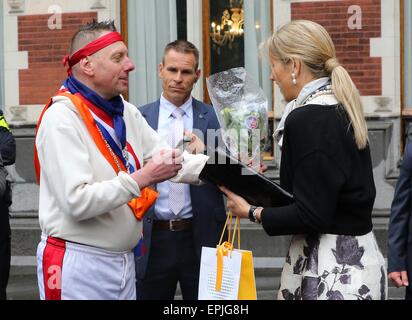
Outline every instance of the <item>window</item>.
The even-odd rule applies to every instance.
[[[219,72],[233,68],[245,66],[245,51],[244,47],[245,41],[243,36],[234,37],[233,42],[229,41],[224,45],[220,45],[216,43],[211,39],[210,46],[210,56],[211,74],[219,73]],[[210,0],[210,19],[211,23],[220,24],[221,22],[223,12],[229,8],[230,8],[230,0]],[[226,24],[225,28],[226,32],[230,27]]]
[[[177,18],[177,35],[179,40],[187,40],[187,0],[176,0]]]

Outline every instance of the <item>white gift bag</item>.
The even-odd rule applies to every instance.
[[[221,291],[216,291],[217,267],[217,248],[202,247],[199,284],[198,299],[201,300],[238,300],[238,295],[242,258],[242,253],[232,250],[228,255],[223,257],[223,269],[221,283]]]

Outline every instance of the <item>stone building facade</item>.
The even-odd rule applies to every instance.
[[[38,187],[35,182],[33,163],[33,147],[36,122],[43,106],[59,87],[66,74],[61,62],[68,49],[69,41],[78,26],[92,19],[104,20],[115,19],[117,25],[128,42],[130,55],[136,61],[137,69],[131,80],[128,96],[131,102],[137,105],[154,100],[161,92],[155,68],[159,62],[164,45],[177,37],[178,31],[172,32],[170,26],[183,23],[186,38],[194,43],[201,51],[203,80],[210,69],[210,11],[214,0],[191,0],[187,1],[169,0],[105,0],[101,1],[87,0],[3,0],[0,7],[0,104],[11,126],[17,140],[17,162],[9,170],[13,178],[13,192],[14,202],[11,209],[13,234],[13,265],[34,265],[35,248],[38,242],[40,233],[37,219],[38,199]],[[348,70],[360,90],[368,123],[377,195],[374,208],[374,226],[382,251],[386,254],[386,234],[390,207],[398,174],[398,165],[400,161],[410,114],[408,107],[412,107],[411,60],[411,40],[406,30],[412,23],[412,13],[410,0],[259,0],[268,4],[270,20],[268,27],[270,31],[292,19],[308,19],[321,23],[331,34],[335,43],[339,60]],[[257,267],[263,269],[278,268],[281,264],[287,242],[287,237],[269,238],[254,225],[244,222],[244,247],[253,248]],[[271,86],[270,126],[275,126],[282,113],[285,104],[278,89]],[[268,176],[278,180],[279,151],[274,145],[271,153],[265,160],[269,166]],[[200,99],[207,99],[204,83],[200,80],[193,94]],[[244,0],[245,10],[257,5],[253,0]],[[250,22],[260,30],[261,22],[258,15],[255,21]],[[147,62],[152,55],[155,59],[152,66]],[[251,19],[252,15],[245,12],[246,19]],[[158,22],[168,20],[162,25]]]

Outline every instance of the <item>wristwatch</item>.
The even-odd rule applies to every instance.
[[[249,211],[249,220],[252,222],[261,224],[261,220],[257,219],[256,215],[257,211],[257,209],[263,209],[262,207],[258,207],[251,205]]]

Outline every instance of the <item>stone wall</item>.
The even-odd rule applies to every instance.
[[[352,1],[332,1],[300,2],[291,4],[292,19],[305,19],[314,21],[324,26],[331,36],[334,42],[338,58],[350,74],[362,96],[377,96],[382,95],[382,68],[381,57],[371,57],[370,39],[381,37],[381,0],[371,0],[369,1],[357,1],[362,10],[362,21],[361,30],[355,29],[352,30],[348,29],[348,8],[355,3]]]
[[[97,18],[97,12],[84,12],[80,13],[68,13],[62,14],[62,23],[65,27],[61,29],[50,29],[48,25],[50,17],[50,14],[40,15],[27,15],[18,17],[18,50],[28,53],[28,69],[19,71],[19,77],[20,105],[29,105],[44,104],[48,101],[49,97],[56,93],[63,81],[67,76],[66,69],[63,65],[62,60],[68,53],[69,49],[69,45],[73,36],[80,26]]]

